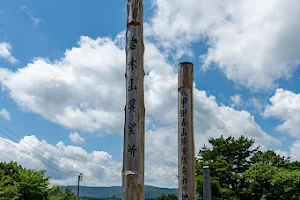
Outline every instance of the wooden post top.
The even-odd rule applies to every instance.
[[[193,88],[193,69],[194,67],[193,63],[189,62],[180,62],[178,65],[178,88],[187,87]]]
[[[142,26],[143,22],[143,0],[127,0],[127,26],[132,25],[137,25]]]

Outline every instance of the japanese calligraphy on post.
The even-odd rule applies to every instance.
[[[190,169],[189,165],[191,165],[191,160],[189,157],[190,152],[192,151],[191,146],[193,145],[191,140],[192,130],[192,111],[191,113],[192,108],[191,88],[184,87],[179,89],[178,95],[179,101],[179,106],[178,121],[179,119],[178,128],[179,139],[178,144],[179,151],[178,155],[179,162],[179,174],[178,178],[180,188],[178,188],[179,192],[179,199],[186,200],[191,200],[189,191],[191,182],[191,176],[193,176]]]
[[[122,178],[122,200],[140,200],[144,199],[144,146],[145,118],[144,95],[144,56],[143,33],[143,0],[127,0],[126,41],[126,61],[125,66],[126,74],[125,72],[126,86],[126,98],[124,132],[123,159]]]
[[[141,146],[140,147],[141,136],[139,133],[139,121],[138,121],[140,113],[139,112],[139,106],[140,102],[139,94],[142,93],[141,88],[137,88],[143,80],[138,74],[141,72],[138,70],[143,70],[142,65],[142,59],[139,59],[138,57],[142,47],[142,41],[139,35],[139,26],[129,26],[127,30],[127,42],[126,49],[127,47],[126,56],[126,87],[127,91],[126,100],[126,114],[124,141],[124,148],[126,148],[124,152],[125,166],[125,171],[132,171],[138,173],[140,169],[140,154],[139,154]]]

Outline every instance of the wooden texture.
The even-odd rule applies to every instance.
[[[127,20],[126,43],[126,101],[125,112],[124,135],[123,158],[122,183],[122,200],[140,200],[144,199],[144,133],[145,119],[144,96],[144,60],[143,56],[144,52],[143,37],[143,7],[142,0],[127,0]]]
[[[184,62],[179,64],[178,73],[178,200],[194,200],[196,199],[195,166],[195,160],[194,139],[193,116],[193,64],[188,62]]]

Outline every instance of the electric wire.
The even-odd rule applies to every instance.
[[[54,164],[58,169],[61,169],[61,170],[58,171],[64,170],[69,173],[69,174],[73,176],[73,175],[77,176],[79,172],[77,172],[74,170],[73,170],[74,172],[69,171],[65,165],[61,163],[59,164],[66,168],[67,169],[62,169],[57,165],[58,164],[53,163],[57,161],[49,155],[47,157],[53,161],[53,162],[50,163]],[[48,162],[50,161],[46,159],[43,156],[45,152],[43,152],[40,150],[36,148],[27,142],[28,141],[23,140],[25,143],[42,154],[42,155],[37,154],[40,156],[40,157]],[[15,133],[5,126],[1,124],[0,125],[0,126],[6,130],[10,133],[17,137],[17,138],[22,139],[19,135]],[[90,185],[96,187],[98,187],[90,181],[90,180],[85,177],[83,182],[87,182],[89,186]],[[13,141],[15,142],[14,139],[2,131],[0,130],[1,133],[8,137]],[[19,144],[24,147],[34,154],[35,155],[33,151],[27,147],[23,145]],[[62,172],[60,172],[66,175],[67,175],[66,173]],[[52,166],[50,167],[53,169],[55,169]],[[50,165],[48,165],[46,164],[48,166]],[[92,189],[94,189],[93,187]],[[45,164],[44,162],[43,163]]]
[[[29,155],[25,153],[27,152],[25,152],[21,149],[12,144],[3,138],[1,136],[0,139],[1,140],[5,142],[14,148],[15,148],[20,151],[20,152],[26,154],[24,155]],[[42,162],[42,161],[38,159],[30,154],[29,153],[30,156],[38,161]],[[55,170],[58,170],[54,168],[53,168],[45,163],[42,164],[44,164],[51,168]],[[52,197],[55,195],[48,195]],[[60,171],[59,171],[59,172],[63,173]]]
[[[43,152],[37,148],[36,148],[27,142],[28,141],[23,140],[24,142],[35,150],[41,153],[41,155],[38,155],[43,158],[43,159],[48,161],[44,156],[45,152]],[[0,126],[2,127],[9,132],[21,140],[22,138],[17,134],[12,131],[3,125],[1,123]],[[61,163],[60,164],[64,167],[66,168],[64,170],[69,173],[71,174],[69,175],[75,176],[73,175],[77,176],[78,174],[77,172],[75,173],[68,170],[68,167],[67,167]],[[46,156],[54,162],[52,162],[55,166],[56,164],[56,167],[60,168],[56,163],[55,165],[56,160],[50,156]],[[11,137],[4,133],[7,137],[11,138]],[[26,148],[28,149],[27,146]],[[32,152],[31,149],[30,151]]]
[[[52,169],[57,171],[63,174],[68,177],[69,177],[69,175],[63,172],[58,169],[53,167],[54,166],[49,165],[33,155],[34,154],[28,154],[23,150],[16,146],[12,144],[3,138],[1,136],[0,139],[8,144],[13,147],[17,149],[21,152],[25,154],[26,155],[28,155],[40,162],[41,162]],[[2,134],[3,132],[0,130],[0,131]]]

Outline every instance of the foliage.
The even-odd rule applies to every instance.
[[[71,188],[69,187],[67,187],[63,189],[61,187],[57,186],[52,186],[54,187],[50,188],[48,192],[49,192],[49,200],[75,200],[77,199],[74,194]]]
[[[221,188],[218,181],[213,179],[210,179],[211,187],[211,191],[213,195],[214,193],[214,197],[221,197]],[[196,176],[197,189],[197,193],[199,196],[203,196],[203,176],[201,175],[197,175],[199,176]]]
[[[215,197],[221,197],[232,200],[234,199],[253,200],[263,199],[267,200],[276,199],[300,199],[300,161],[291,162],[289,158],[286,158],[277,154],[273,150],[268,150],[264,152],[259,150],[259,147],[254,147],[254,141],[243,136],[236,139],[232,137],[225,138],[222,136],[218,138],[210,138],[209,141],[210,148],[203,146],[200,150],[197,158],[196,159],[196,169],[197,191],[198,195],[202,197],[203,179],[202,172],[203,166],[209,166],[210,171],[212,195]]]
[[[54,186],[51,188],[49,188],[49,177],[45,177],[45,170],[40,171],[36,171],[32,169],[26,169],[14,162],[8,163],[0,163],[0,199],[21,200],[43,199],[44,200],[71,200],[75,199],[74,194],[69,190],[62,191],[58,186]]]
[[[300,170],[300,162],[299,161],[295,161],[293,162],[287,163],[285,167],[286,168],[292,170]]]
[[[178,198],[176,194],[169,194],[167,195],[163,194],[156,199],[158,200],[177,200]]]
[[[258,163],[261,162],[265,164],[279,167],[283,167],[287,166],[290,162],[289,158],[286,159],[286,158],[277,154],[273,151],[271,150],[269,150],[265,152],[260,151],[256,152],[250,159],[252,164]]]
[[[292,200],[295,199],[299,199],[300,193],[300,171],[296,170],[291,171],[291,170],[268,165],[261,162],[254,165],[250,167],[250,169],[245,172],[245,176],[249,182],[251,182],[249,189],[249,194],[254,198],[258,199],[262,198],[267,199],[288,199]]]
[[[227,193],[228,192],[225,188],[230,188],[230,196],[232,196],[232,191],[239,196],[247,185],[242,175],[242,173],[248,169],[251,165],[249,157],[258,151],[258,147],[253,149],[254,140],[242,136],[237,139],[231,136],[227,138],[222,137],[216,138],[209,138],[210,149],[205,146],[199,151],[196,168],[197,175],[202,175],[202,169],[205,165],[209,166],[210,170],[210,176],[214,179],[218,181],[220,187],[225,189],[219,191],[222,193],[223,192]],[[227,194],[223,194],[222,196],[227,196]]]

